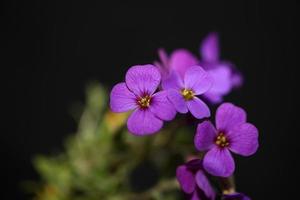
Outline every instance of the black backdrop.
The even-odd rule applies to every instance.
[[[122,4],[105,6],[100,2],[76,1],[66,2],[49,0],[43,1],[5,2],[1,8],[4,21],[1,26],[5,36],[1,45],[4,50],[2,68],[14,68],[14,78],[8,76],[5,82],[12,94],[8,99],[12,98],[10,110],[13,114],[11,126],[8,132],[1,133],[2,165],[4,177],[0,182],[5,183],[5,192],[1,192],[2,199],[22,199],[26,197],[20,192],[19,181],[38,178],[31,165],[31,157],[38,153],[53,153],[61,151],[63,139],[74,131],[77,126],[69,114],[70,103],[84,100],[84,87],[88,80],[96,79],[109,86],[121,80],[128,67],[135,64],[150,63],[156,58],[157,47],[165,47],[169,52],[178,47],[188,48],[197,54],[200,40],[210,31],[218,31],[221,37],[222,49],[222,57],[233,61],[245,75],[246,81],[242,90],[235,92],[226,99],[246,108],[249,115],[249,120],[257,125],[260,131],[260,148],[257,154],[250,158],[238,158],[237,179],[239,189],[256,199],[290,199],[297,193],[294,181],[299,179],[297,162],[299,147],[298,131],[295,129],[297,116],[294,116],[296,89],[296,69],[297,51],[295,42],[297,21],[296,16],[297,8],[296,2],[252,1],[200,1],[196,4],[187,3],[163,5],[159,4],[153,5]]]

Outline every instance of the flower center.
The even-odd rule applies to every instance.
[[[141,108],[148,108],[150,104],[151,99],[152,98],[148,95],[145,96],[138,99],[138,103]]]
[[[193,91],[194,90],[188,89],[182,89],[181,92],[182,95],[186,101],[193,99],[195,95]]]
[[[224,148],[222,147],[227,147],[229,145],[229,141],[228,140],[224,134],[225,133],[219,133],[219,134],[216,139],[215,142],[216,146],[217,144],[218,146]]]

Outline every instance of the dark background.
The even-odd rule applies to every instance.
[[[199,41],[210,31],[220,32],[222,47],[222,57],[234,62],[245,75],[246,81],[242,90],[236,91],[226,99],[244,107],[248,112],[250,121],[256,124],[260,131],[260,148],[256,155],[250,158],[238,158],[237,175],[238,189],[250,195],[254,199],[292,199],[298,193],[295,181],[299,181],[298,171],[299,131],[295,129],[297,116],[293,115],[296,104],[296,73],[298,50],[295,43],[297,22],[296,17],[297,8],[296,1],[268,2],[254,1],[199,1],[196,5],[183,0],[181,4],[173,3],[165,6],[160,3],[153,5],[122,4],[105,6],[100,2],[76,1],[67,2],[50,0],[46,1],[3,2],[1,8],[4,21],[1,25],[5,36],[1,38],[1,47],[4,51],[1,67],[15,70],[13,78],[7,75],[5,82],[11,94],[6,96],[12,104],[10,111],[12,122],[7,132],[1,133],[1,165],[3,176],[1,182],[5,184],[0,199],[26,199],[20,190],[20,181],[38,178],[31,164],[31,157],[36,154],[47,154],[59,152],[62,148],[63,138],[77,129],[76,125],[69,114],[70,105],[75,102],[84,100],[84,88],[87,81],[96,79],[109,86],[122,80],[128,67],[135,64],[150,63],[157,58],[156,49],[164,46],[169,52],[179,47],[187,48],[198,54]]]

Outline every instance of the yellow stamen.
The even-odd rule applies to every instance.
[[[229,143],[225,135],[223,134],[225,133],[220,133],[217,137],[215,143],[217,145],[220,147],[225,147],[229,145]]]
[[[181,92],[182,95],[186,101],[193,99],[195,95],[193,91],[190,89],[183,89]]]
[[[143,97],[138,100],[138,103],[141,108],[146,108],[150,106],[151,97],[148,95],[147,95]]]

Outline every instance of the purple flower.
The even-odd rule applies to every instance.
[[[216,116],[216,129],[210,121],[205,121],[198,125],[196,134],[194,139],[195,147],[200,151],[209,151],[204,155],[203,166],[206,171],[215,176],[228,177],[234,172],[235,166],[233,158],[230,151],[243,156],[249,156],[255,153],[258,147],[258,131],[254,125],[246,122],[246,112],[242,109],[230,103],[224,103],[217,109]]]
[[[215,193],[212,187],[203,170],[202,169],[202,161],[199,159],[195,159],[190,161],[183,165],[181,165],[177,168],[176,173],[177,179],[183,192],[187,195],[188,199],[193,200],[214,200],[215,198]]]
[[[201,64],[205,70],[207,70],[213,77],[215,81],[214,86],[205,94],[208,99],[213,102],[217,103],[222,101],[222,97],[230,92],[232,88],[239,87],[242,85],[243,80],[242,76],[235,67],[232,63],[225,61],[220,60],[219,40],[218,33],[211,33],[205,38],[200,46],[200,52],[202,60],[201,59]]]
[[[169,58],[165,50],[161,48],[159,49],[158,50],[158,54],[160,61],[154,61],[154,65],[158,68],[162,76],[162,80],[163,79],[169,75],[169,70],[170,72],[169,65]]]
[[[172,72],[168,77],[162,84],[163,88],[168,91],[168,97],[175,107],[176,110],[180,113],[187,113],[189,110],[193,116],[199,119],[210,116],[210,111],[206,104],[196,96],[203,94],[208,91],[212,84],[212,80],[208,73],[200,66],[192,66],[186,71],[183,82],[176,72]]]
[[[210,102],[214,103],[218,103],[222,101],[224,96],[228,94],[233,88],[241,86],[243,79],[241,75],[237,70],[232,63],[225,61],[220,60],[219,52],[219,41],[217,33],[210,33],[203,41],[200,48],[200,51],[202,59],[201,61],[190,52],[184,49],[180,49],[176,50],[168,57],[167,53],[161,48],[158,52],[161,62],[155,62],[155,65],[158,66],[162,74],[162,82],[164,83],[169,75],[175,72],[183,79],[186,72],[190,67],[197,65],[201,66],[210,74],[214,81],[212,87],[204,95]]]
[[[155,93],[161,81],[161,77],[160,73],[156,67],[152,65],[145,65],[143,66],[134,66],[129,69],[126,74],[125,82],[119,83],[113,87],[110,96],[110,107],[113,112],[126,112],[132,110],[134,110],[128,119],[127,124],[128,130],[135,135],[145,135],[154,133],[161,129],[163,125],[163,120],[171,120],[176,116],[176,111],[167,98],[167,91],[162,91]]]
[[[199,65],[199,60],[191,53],[188,50],[184,49],[178,49],[173,52],[168,58],[168,56],[164,49],[159,49],[158,52],[159,57],[161,62],[157,62],[153,63],[161,70],[163,80],[169,76],[171,72],[176,72],[183,80],[184,78],[185,72],[192,66]]]
[[[225,67],[231,69],[232,74],[231,78],[231,82],[234,88],[235,87],[239,87],[242,85],[243,79],[242,75],[240,74],[233,64],[227,61],[223,61],[220,59],[220,55],[219,38],[217,33],[213,32],[207,35],[207,36],[202,42],[200,46],[200,50],[201,58],[202,58],[201,63],[206,70],[210,70],[221,67]]]
[[[251,200],[249,197],[241,193],[233,193],[235,194],[230,194],[224,195],[222,196],[222,200]]]

